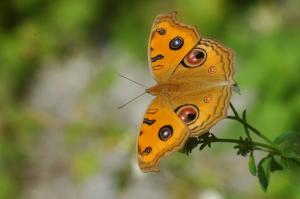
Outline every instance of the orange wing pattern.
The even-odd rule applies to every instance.
[[[199,42],[200,37],[198,33],[194,27],[183,24],[176,21],[176,11],[171,13],[157,16],[154,21],[150,35],[148,47],[148,58],[149,68],[152,73],[157,82],[166,81],[186,54]]]
[[[181,109],[186,106],[188,107],[192,105],[192,106],[196,107],[198,117],[191,123],[187,124],[188,128],[189,128],[190,136],[198,136],[205,133],[220,120],[224,118],[227,114],[227,112],[231,95],[232,85],[227,85],[225,86],[221,86],[210,88],[208,88],[193,94],[191,93],[187,96],[183,95],[181,96],[172,96],[169,101],[173,109],[179,116],[181,115],[177,110]]]
[[[167,154],[182,147],[189,135],[187,126],[180,120],[174,112],[167,100],[161,97],[156,97],[153,101],[148,108],[144,116],[143,120],[138,137],[137,145],[138,151],[138,160],[140,169],[145,172],[154,171],[159,171],[158,163],[161,158]]]
[[[175,81],[192,82],[206,82],[206,84],[224,81],[229,81],[233,82],[234,69],[233,62],[233,54],[231,49],[225,47],[221,44],[215,40],[202,38],[199,42],[187,55],[176,68],[169,80],[169,82]],[[188,58],[194,56],[199,56],[199,59],[195,59],[196,61],[190,58]]]

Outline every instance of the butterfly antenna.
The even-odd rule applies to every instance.
[[[120,74],[118,75],[136,84],[145,88],[149,88],[148,87],[144,85],[129,78]]]
[[[118,107],[118,109],[120,109],[127,105],[128,104],[132,102],[138,98],[144,95],[145,93],[146,95],[146,91],[142,93],[137,96],[124,104]]]

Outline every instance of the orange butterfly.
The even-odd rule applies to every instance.
[[[162,157],[183,147],[187,139],[192,136],[198,136],[205,133],[220,120],[225,117],[227,112],[234,82],[233,77],[234,72],[233,65],[233,54],[231,50],[225,47],[216,41],[209,39],[201,38],[195,27],[179,23],[176,19],[176,12],[157,16],[154,21],[150,35],[148,47],[148,54],[149,68],[158,84],[147,89],[146,92],[156,96],[145,113],[138,137],[137,146],[139,167],[143,172],[159,171],[159,162]]]

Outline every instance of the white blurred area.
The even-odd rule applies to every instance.
[[[208,190],[205,190],[199,194],[198,199],[225,199],[220,193],[216,191],[211,189],[206,189]]]

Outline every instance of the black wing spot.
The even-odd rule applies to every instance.
[[[144,118],[143,123],[148,124],[146,125],[151,125],[155,123],[157,121],[155,120],[151,120],[147,118]]]
[[[172,50],[178,50],[182,47],[184,43],[184,39],[181,37],[178,36],[174,38],[170,41],[169,46],[169,48]]]
[[[148,148],[147,146],[141,154],[142,156],[149,155],[152,151],[152,147],[148,146]]]
[[[158,28],[156,31],[161,35],[165,35],[166,33],[166,29],[162,28]]]
[[[155,62],[164,58],[164,56],[160,54],[156,56],[151,58],[151,62]]]
[[[173,129],[172,126],[168,125],[166,125],[162,127],[161,128],[159,131],[158,135],[160,139],[160,140],[165,141],[167,141],[171,136],[172,138],[173,133]]]

